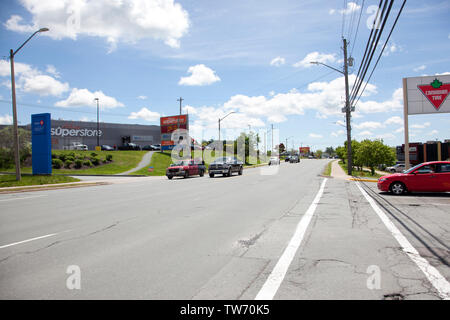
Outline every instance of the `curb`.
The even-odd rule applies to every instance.
[[[25,192],[49,190],[60,189],[70,188],[85,187],[101,185],[107,185],[110,183],[104,182],[88,182],[84,183],[72,183],[56,184],[40,185],[26,186],[8,187],[0,188],[0,194],[14,193]]]
[[[346,180],[356,181],[369,182],[378,182],[378,180],[371,179],[355,178],[350,178]]]

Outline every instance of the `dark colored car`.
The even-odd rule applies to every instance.
[[[224,176],[228,176],[228,177],[232,175],[232,173],[236,172],[240,175],[244,174],[243,173],[243,162],[240,161],[235,158],[231,157],[221,157],[216,159],[210,164],[209,169],[209,176],[213,178],[215,174],[221,174]]]
[[[292,156],[286,156],[285,158],[285,162],[289,162],[290,161],[290,157]]]
[[[300,162],[300,158],[298,156],[294,155],[295,156],[291,156],[289,162],[292,163],[298,163]]]
[[[153,147],[155,146],[150,145],[147,145],[143,146],[141,150],[152,151],[157,150]]]
[[[203,161],[191,160],[185,160],[170,165],[166,170],[166,175],[169,180],[176,176],[181,176],[185,178],[194,175],[198,175],[203,178],[206,168]]]
[[[108,145],[101,145],[101,150],[106,151],[114,151],[114,148]]]
[[[391,192],[396,195],[400,195],[407,192],[450,192],[450,161],[433,161],[419,164],[401,173],[397,173],[380,177],[378,180],[377,186],[380,191]]]
[[[126,143],[122,146],[119,146],[118,149],[121,150],[141,150],[141,147],[140,146],[133,143]]]

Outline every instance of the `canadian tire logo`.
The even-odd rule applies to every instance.
[[[419,85],[417,86],[419,89],[430,102],[438,111],[442,104],[446,99],[449,94],[450,90],[450,83],[444,84],[436,78],[428,85]]]

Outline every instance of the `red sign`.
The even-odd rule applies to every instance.
[[[160,124],[161,126],[176,125],[186,124],[187,122],[187,115],[180,115],[178,116],[161,117],[160,120]]]
[[[42,119],[40,122],[41,127],[43,124],[44,126],[44,121]]]
[[[418,85],[419,90],[420,90],[435,108],[437,110],[438,110],[449,94],[450,90],[450,83],[443,84],[436,78],[431,84],[427,85]]]
[[[299,147],[299,153],[302,154],[309,154],[310,152],[310,147]]]

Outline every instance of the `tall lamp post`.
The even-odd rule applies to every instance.
[[[349,95],[348,72],[348,63],[351,58],[347,60],[347,43],[346,39],[343,39],[344,63],[344,71],[335,68],[327,65],[323,63],[315,61],[309,63],[318,65],[322,65],[327,67],[344,75],[345,79],[345,92],[346,98],[345,107],[341,110],[346,113],[346,118],[347,140],[347,155],[348,161],[347,165],[348,171],[348,175],[352,175],[352,165],[351,130],[351,124],[350,126],[351,113],[353,108],[350,107]]]
[[[221,121],[225,119],[225,118],[231,114],[235,113],[237,113],[233,111],[229,113],[222,118],[219,118],[218,120],[218,124],[219,138],[219,142],[221,138],[220,135],[221,129],[220,125]]]
[[[96,100],[97,104],[97,146],[99,146],[99,98],[95,98],[94,100]]]
[[[16,180],[19,181],[21,180],[20,161],[19,149],[18,128],[17,120],[16,101],[15,83],[14,62],[14,57],[20,50],[32,37],[38,33],[43,32],[49,31],[49,28],[41,28],[35,32],[16,50],[10,49],[11,79],[12,99],[13,119],[13,134],[14,152],[16,172]]]

